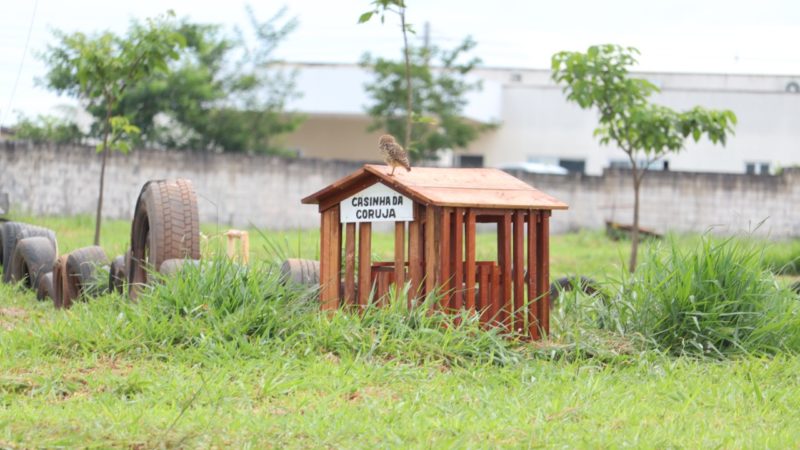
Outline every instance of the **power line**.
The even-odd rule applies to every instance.
[[[7,108],[6,110],[2,111],[2,116],[0,116],[0,125],[4,124],[7,111],[10,111],[22,72],[29,45],[33,27],[34,26],[38,5],[38,0],[35,0],[33,11],[24,47],[23,53],[12,89]]]

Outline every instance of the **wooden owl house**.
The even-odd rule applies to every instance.
[[[567,205],[500,170],[485,168],[437,168],[415,167],[409,172],[397,170],[392,177],[388,166],[368,164],[350,175],[303,199],[303,204],[318,204],[321,215],[320,282],[321,308],[327,310],[347,306],[365,307],[371,302],[383,303],[393,286],[408,286],[409,303],[416,302],[433,292],[440,296],[439,309],[455,312],[467,309],[480,315],[480,321],[536,340],[549,331],[549,221],[552,210],[566,210]],[[372,261],[372,229],[375,222],[394,223],[394,258],[389,261]],[[476,230],[479,223],[482,228],[496,226],[496,252],[490,248],[477,249]]]

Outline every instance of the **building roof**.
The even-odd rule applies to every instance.
[[[500,170],[489,168],[447,168],[413,167],[410,173],[399,167],[390,177],[390,166],[367,164],[360,169],[302,200],[303,204],[319,204],[321,211],[378,182],[382,183],[417,202],[429,205],[453,207],[471,207],[505,209],[536,209],[559,210],[567,209],[567,205],[551,196]]]

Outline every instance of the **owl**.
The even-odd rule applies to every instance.
[[[390,175],[394,175],[394,172],[397,166],[403,166],[407,171],[411,171],[410,164],[407,153],[403,147],[397,143],[394,137],[390,135],[382,135],[379,140],[379,149],[384,158],[385,162],[393,168]]]

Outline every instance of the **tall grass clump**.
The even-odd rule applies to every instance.
[[[509,364],[520,358],[515,344],[501,335],[498,330],[483,330],[475,317],[465,315],[458,318],[434,311],[430,307],[437,299],[433,296],[421,305],[408,309],[405,292],[391,296],[383,307],[371,307],[360,313],[353,311],[320,312],[316,289],[285,284],[274,265],[259,265],[243,268],[226,261],[215,261],[198,266],[186,265],[178,275],[156,283],[141,294],[136,304],[114,294],[78,304],[59,318],[39,324],[33,334],[24,329],[14,333],[19,342],[34,339],[42,351],[61,355],[77,353],[131,353],[160,358],[188,358],[202,361],[220,358],[252,358],[282,355],[297,357],[332,354],[340,357],[389,359],[415,363],[431,362],[452,365],[480,363]]]
[[[762,251],[749,241],[731,238],[717,243],[704,236],[696,248],[684,251],[673,242],[664,247],[653,245],[642,264],[633,275],[623,275],[620,291],[611,306],[615,314],[615,323],[610,325],[625,333],[639,333],[661,350],[677,355],[695,355],[723,357],[735,354],[775,354],[781,352],[797,353],[800,349],[800,303],[795,295],[779,285],[772,274],[764,270]]]

